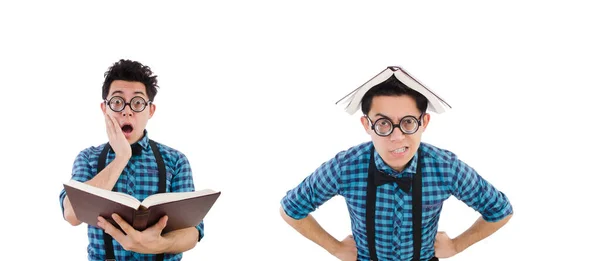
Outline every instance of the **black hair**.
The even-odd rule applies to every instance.
[[[361,101],[361,108],[364,115],[367,115],[371,108],[373,98],[377,96],[398,96],[407,95],[411,97],[415,100],[417,107],[421,114],[422,114],[427,110],[428,102],[427,98],[420,93],[410,88],[398,80],[395,76],[392,76],[385,81],[373,87],[368,91],[366,92]]]
[[[157,76],[153,74],[152,70],[148,67],[136,61],[122,59],[110,66],[104,74],[105,79],[102,88],[102,99],[106,99],[111,85],[113,81],[118,80],[137,82],[140,82],[145,85],[146,93],[148,95],[149,101],[153,101],[155,96],[157,93]]]

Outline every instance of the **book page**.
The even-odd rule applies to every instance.
[[[352,95],[347,98],[348,104],[346,110],[348,113],[353,114],[360,109],[361,101],[366,92],[376,85],[386,80],[394,74],[390,69],[386,69],[359,87]]]
[[[449,108],[449,105],[430,89],[426,87],[419,82],[414,78],[401,70],[397,70],[394,74],[396,78],[410,88],[420,93],[427,98],[428,102],[428,109],[437,113],[442,113],[446,110],[444,105],[447,105]]]
[[[152,195],[143,200],[142,205],[147,208],[154,205],[157,205],[169,202],[173,202],[190,198],[199,197],[216,193],[216,191],[208,189],[203,189],[205,190],[201,190],[193,192],[179,192],[161,193]]]
[[[66,185],[82,191],[87,192],[112,201],[128,206],[134,209],[138,209],[140,202],[134,197],[130,195],[124,193],[107,190],[95,187],[75,180],[70,180]]]

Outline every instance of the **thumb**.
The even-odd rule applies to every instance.
[[[159,232],[160,232],[166,227],[168,218],[165,214],[155,225],[154,225],[150,228]]]
[[[445,236],[446,234],[446,232],[442,231],[441,232],[437,232],[436,237],[436,239],[442,236]]]

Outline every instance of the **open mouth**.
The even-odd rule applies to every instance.
[[[133,130],[133,126],[130,124],[124,124],[121,128],[124,134],[130,134]]]

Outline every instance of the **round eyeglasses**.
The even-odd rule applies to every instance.
[[[136,96],[131,99],[129,103],[126,103],[124,98],[123,98],[119,96],[114,96],[108,100],[105,100],[106,104],[110,107],[110,109],[116,112],[120,112],[124,110],[126,105],[130,106],[131,110],[135,112],[141,112],[145,109],[147,105],[151,104],[152,101],[150,101],[146,102],[144,98],[139,96]]]
[[[415,117],[410,115],[406,116],[401,119],[399,124],[393,124],[392,120],[386,117],[379,118],[374,122],[366,115],[364,116],[372,123],[371,128],[378,135],[384,137],[391,135],[395,127],[398,127],[402,133],[409,135],[415,133],[421,125],[421,121]]]

